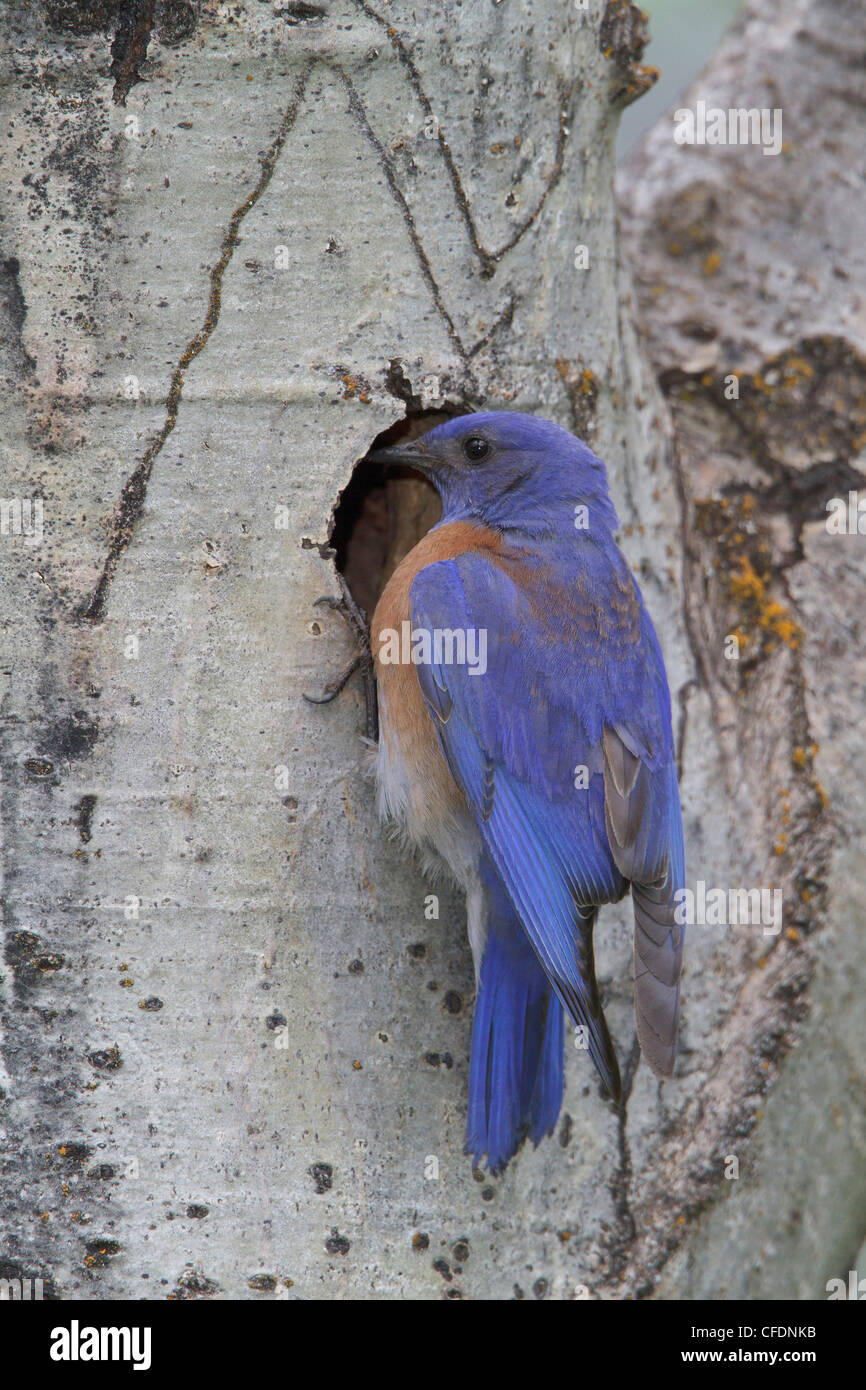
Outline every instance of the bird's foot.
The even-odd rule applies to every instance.
[[[341,615],[351,630],[356,642],[358,649],[341,673],[327,684],[320,695],[303,694],[303,698],[313,704],[329,703],[341,692],[353,674],[360,669],[364,679],[367,737],[376,742],[378,735],[378,710],[374,666],[367,619],[364,611],[357,605],[342,575],[337,571],[337,577],[341,592],[341,597],[323,596],[315,601],[315,606],[326,605]]]

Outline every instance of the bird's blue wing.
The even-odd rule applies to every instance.
[[[599,585],[599,574],[557,588],[543,571],[497,563],[476,551],[423,568],[411,584],[412,627],[438,632],[486,633],[486,671],[472,675],[470,664],[449,664],[447,643],[416,671],[447,762],[464,795],[544,970],[575,1023],[586,1026],[589,1050],[612,1095],[619,1091],[617,1063],[601,1012],[592,959],[592,927],[597,905],[623,896],[630,876],[656,894],[662,867],[671,863],[679,811],[675,773],[671,781],[669,702],[660,652],[628,571],[619,555],[594,556],[607,583]],[[635,941],[641,940],[640,969],[669,980],[674,973],[667,936],[660,940],[665,909],[648,897]],[[654,1007],[650,1039],[671,1033]],[[648,1050],[651,1063],[661,1060],[657,1047]]]

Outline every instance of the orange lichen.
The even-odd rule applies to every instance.
[[[786,359],[782,367],[783,376],[786,380],[786,384],[794,382],[802,378],[810,379],[814,374],[814,370],[810,363],[798,356],[792,355]]]
[[[767,602],[762,612],[759,620],[762,627],[775,633],[791,650],[796,650],[800,643],[802,631],[798,624],[789,616],[783,605],[775,601]]]
[[[369,384],[346,373],[342,377],[342,381],[345,387],[344,399],[350,399],[357,398],[360,402],[365,404],[370,402],[370,388]]]
[[[765,595],[765,585],[746,556],[741,556],[739,560],[741,569],[739,574],[732,574],[729,578],[729,584],[731,592],[734,598],[742,600],[751,600],[757,603],[761,602]]]
[[[759,573],[750,559],[742,554],[737,557],[738,569],[728,574],[728,585],[732,598],[739,603],[745,605],[761,629],[769,635],[776,638],[791,650],[798,650],[803,637],[802,628],[790,615],[787,609],[776,600],[770,598],[767,591],[767,576]]]
[[[595,388],[596,382],[595,376],[591,369],[587,368],[582,373],[577,389],[584,395],[588,395],[592,393]]]

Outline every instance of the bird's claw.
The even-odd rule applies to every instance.
[[[338,571],[337,576],[342,596],[324,595],[315,600],[314,606],[327,606],[339,613],[350,628],[357,643],[358,649],[343,671],[326,685],[321,695],[312,695],[302,692],[304,700],[313,704],[329,704],[343,689],[356,670],[361,669],[364,676],[367,736],[376,742],[378,735],[378,708],[373,660],[366,614],[356,603],[343,576]]]
[[[331,702],[342,690],[350,678],[361,664],[361,653],[356,653],[338,677],[327,683],[321,695],[315,696],[302,692],[303,698],[310,703],[317,704],[325,704]]]

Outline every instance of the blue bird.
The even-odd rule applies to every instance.
[[[477,987],[472,1043],[466,1147],[476,1163],[499,1173],[527,1136],[536,1144],[556,1126],[564,1085],[564,1014],[569,1015],[613,1102],[621,1103],[622,1089],[617,1059],[603,1013],[594,968],[593,930],[599,906],[632,893],[634,917],[634,985],[637,1032],[643,1055],[657,1076],[671,1076],[676,1052],[683,929],[676,921],[676,894],[684,885],[684,852],[668,684],[657,638],[633,575],[614,538],[618,525],[604,465],[583,442],[550,421],[518,413],[489,411],[451,419],[415,441],[372,453],[373,461],[407,465],[431,479],[442,500],[442,520],[403,558],[380,597],[371,626],[381,730],[377,760],[379,806],[429,862],[443,864],[465,892]]]

